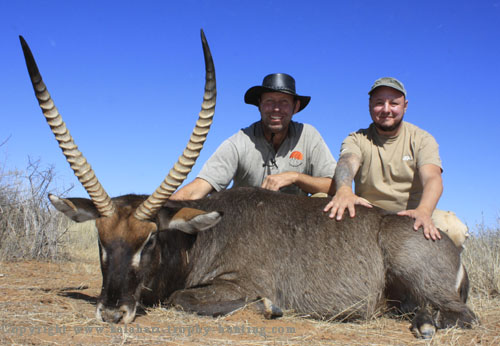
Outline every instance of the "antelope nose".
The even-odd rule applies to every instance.
[[[105,309],[103,310],[101,315],[104,322],[118,323],[122,320],[123,316],[123,312],[119,310],[111,309]]]

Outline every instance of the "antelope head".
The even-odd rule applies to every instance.
[[[44,83],[32,54],[25,40],[20,36],[21,44],[35,94],[44,115],[63,153],[75,174],[91,198],[62,198],[49,194],[50,200],[57,210],[61,211],[73,220],[79,222],[94,219],[98,230],[101,267],[103,278],[102,288],[97,307],[96,317],[105,321],[129,323],[134,319],[141,296],[152,290],[150,281],[154,279],[155,271],[161,262],[161,252],[157,244],[158,231],[170,227],[169,222],[175,223],[175,228],[189,233],[194,228],[201,229],[210,227],[221,219],[217,212],[206,213],[194,210],[175,213],[170,219],[162,224],[157,216],[158,212],[171,195],[184,181],[198,158],[212,123],[215,108],[216,92],[215,70],[210,50],[202,30],[201,37],[205,62],[205,88],[201,110],[197,121],[188,143],[178,160],[158,188],[149,196],[136,196],[132,195],[110,198],[98,180],[92,168],[78,148],[69,132]]]

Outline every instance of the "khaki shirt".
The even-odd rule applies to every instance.
[[[438,145],[435,139],[427,132],[407,122],[403,122],[401,131],[395,137],[387,137],[378,134],[373,123],[368,129],[361,129],[349,135],[342,144],[340,156],[350,153],[361,158],[361,165],[355,177],[355,193],[377,206],[393,212],[417,208],[424,189],[417,170],[425,164],[434,164],[442,169]]]

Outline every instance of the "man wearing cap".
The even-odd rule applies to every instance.
[[[334,178],[337,188],[337,192],[325,208],[325,212],[330,211],[329,217],[340,220],[347,207],[350,217],[355,217],[355,205],[370,207],[374,205],[415,219],[414,230],[423,227],[425,238],[434,240],[442,238],[431,218],[443,190],[441,173],[442,169],[437,142],[429,133],[403,120],[408,104],[405,88],[401,82],[393,78],[379,78],[373,85],[369,92],[369,110],[373,123],[366,129],[361,129],[349,135],[342,144],[341,151]],[[355,194],[352,190],[353,179],[355,183]]]
[[[255,186],[287,193],[305,195],[319,193],[334,194],[333,174],[335,170],[336,162],[318,131],[311,125],[292,121],[293,115],[307,107],[311,97],[298,95],[295,88],[295,80],[289,74],[277,73],[265,77],[261,86],[254,86],[247,91],[244,98],[245,103],[257,106],[260,112],[261,119],[246,128],[242,129],[222,143],[213,155],[209,158],[196,178],[173,195],[171,199],[196,199],[204,197],[214,191],[220,191],[227,188],[232,180],[233,187],[246,186]]]

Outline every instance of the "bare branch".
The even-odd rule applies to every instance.
[[[8,141],[12,136],[13,135],[9,135],[4,141],[0,143],[0,147],[1,147],[8,142]]]

